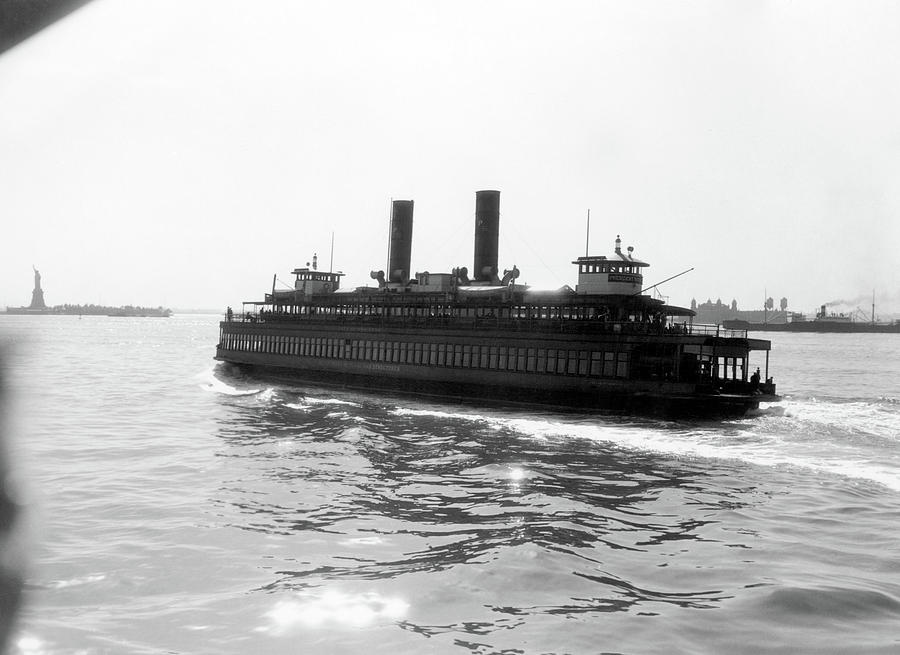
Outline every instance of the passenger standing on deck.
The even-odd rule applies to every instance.
[[[760,370],[758,367],[755,372],[752,374],[750,379],[751,391],[753,393],[757,392],[759,388],[761,376],[760,375]]]

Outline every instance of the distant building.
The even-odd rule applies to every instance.
[[[787,302],[784,298],[782,311],[764,310],[739,310],[737,302],[734,298],[729,305],[722,302],[720,297],[714,302],[710,300],[698,305],[693,298],[690,307],[696,311],[694,322],[700,324],[720,324],[724,321],[735,320],[740,320],[752,323],[787,323],[790,312],[786,312]]]

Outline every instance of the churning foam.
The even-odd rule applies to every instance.
[[[260,392],[260,389],[239,389],[224,382],[215,375],[213,367],[196,375],[195,378],[199,381],[200,387],[208,391],[225,395],[236,396],[247,396],[254,395]]]
[[[768,467],[790,466],[839,476],[868,480],[900,491],[900,466],[893,454],[900,438],[900,410],[894,402],[821,402],[809,400],[764,406],[741,419],[721,422],[683,423],[642,420],[627,423],[606,421],[602,418],[569,420],[561,415],[542,417],[515,417],[435,410],[398,408],[392,413],[403,416],[424,416],[484,423],[499,430],[507,430],[529,438],[548,440],[575,438],[609,443],[626,450],[658,453],[673,457],[732,460]]]

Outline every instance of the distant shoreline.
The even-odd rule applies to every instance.
[[[36,310],[25,307],[11,307],[7,306],[5,311],[0,310],[0,315],[64,315],[97,316],[158,317],[165,317],[179,315],[205,315],[224,316],[224,311],[219,309],[187,308],[166,309],[167,314],[158,312],[156,308],[135,308],[131,311],[123,307],[104,307],[102,311],[96,310],[79,312],[70,310],[59,310],[55,307],[41,310]]]
[[[6,314],[17,315],[87,315],[133,317],[170,317],[173,313],[171,309],[160,307],[147,307],[127,305],[118,307],[97,305],[71,305],[67,304],[38,309],[27,307],[6,307]]]

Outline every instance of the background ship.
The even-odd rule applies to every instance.
[[[750,322],[739,319],[723,320],[723,327],[733,329],[744,329],[750,331],[809,332],[832,333],[900,333],[900,321],[884,322],[854,320],[854,316],[841,314],[827,313],[826,305],[822,305],[815,318],[810,320],[799,314],[790,314],[787,322]]]
[[[720,325],[727,329],[758,331],[844,333],[900,333],[900,321],[877,321],[874,302],[869,316],[861,310],[845,313],[828,312],[828,304],[821,305],[814,319],[809,319],[805,314],[787,310],[787,298],[781,298],[779,309],[775,309],[773,300],[769,298],[764,309],[754,310],[738,310],[736,300],[727,305],[720,300],[713,302],[709,300],[699,305],[693,300],[691,308],[696,311],[696,322],[707,324]]]

